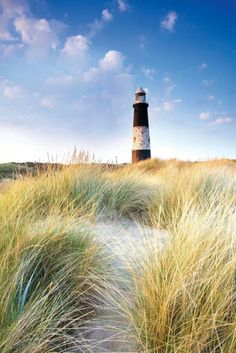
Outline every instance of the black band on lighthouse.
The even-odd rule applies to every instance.
[[[151,154],[150,149],[148,150],[133,150],[132,153],[132,161],[133,163],[144,160],[149,159],[151,158]]]
[[[148,105],[147,103],[137,103],[133,104],[134,111],[134,115],[133,126],[145,126],[149,127],[148,119],[148,115],[147,111]]]

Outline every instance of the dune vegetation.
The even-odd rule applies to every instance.
[[[74,163],[56,168],[50,167],[33,175],[18,176],[15,180],[0,183],[0,349],[1,353],[98,352],[95,348],[88,348],[89,342],[83,342],[83,333],[91,320],[95,319],[106,297],[117,302],[117,310],[130,323],[131,333],[136,342],[136,352],[148,353],[236,353],[236,254],[235,250],[236,206],[236,165],[234,161],[222,160],[192,163],[173,160],[165,161],[153,159],[133,165],[114,166],[95,163]],[[149,241],[145,256],[130,259],[126,258],[126,269],[130,279],[128,297],[116,287],[111,275],[111,263],[103,245],[90,230],[101,218],[104,222],[112,220],[118,223],[122,219],[128,219],[147,227],[165,232],[165,240],[161,247]]]

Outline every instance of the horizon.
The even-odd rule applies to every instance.
[[[234,104],[236,96],[236,60],[235,27],[236,5],[233,0],[208,1],[184,0],[180,3],[170,0],[164,4],[159,0],[146,3],[136,0],[110,0],[97,2],[92,6],[81,0],[61,0],[59,5],[56,0],[0,0],[0,59],[1,63],[0,86],[0,163],[35,161],[45,162],[52,156],[60,161],[73,153],[74,148],[89,151],[104,162],[118,159],[118,163],[129,163],[131,159],[134,91],[139,85],[145,88],[149,105],[149,118],[152,158],[197,161],[217,159],[236,159],[236,109]]]
[[[118,165],[116,166],[122,165],[133,164],[131,161],[127,162],[120,162],[114,158],[113,160],[105,160],[103,161],[93,154],[90,161],[90,155],[88,151],[88,157],[84,160],[80,161],[79,159],[74,161],[73,158],[73,153],[71,154],[69,153],[64,155],[60,160],[52,156],[49,158],[44,160],[24,160],[14,161],[14,160],[6,162],[0,162],[0,165],[11,164],[21,165],[26,164],[31,164],[35,165],[40,164],[50,165],[51,164],[63,165],[78,164],[97,164]],[[171,162],[173,161],[187,163],[197,163],[220,162],[236,162],[236,158],[224,158],[224,157],[204,159],[189,159],[167,158],[152,157],[149,159],[141,160],[138,162],[144,162],[150,160],[156,160],[162,162]]]

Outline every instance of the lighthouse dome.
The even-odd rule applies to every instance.
[[[146,103],[146,94],[145,90],[141,87],[140,87],[136,89],[135,94],[135,103]]]
[[[146,94],[145,90],[141,87],[138,87],[136,90],[135,94],[142,94],[140,95]]]

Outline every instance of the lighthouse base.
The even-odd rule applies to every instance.
[[[132,150],[132,163],[135,163],[143,160],[150,159],[151,157],[151,151],[149,150]]]

